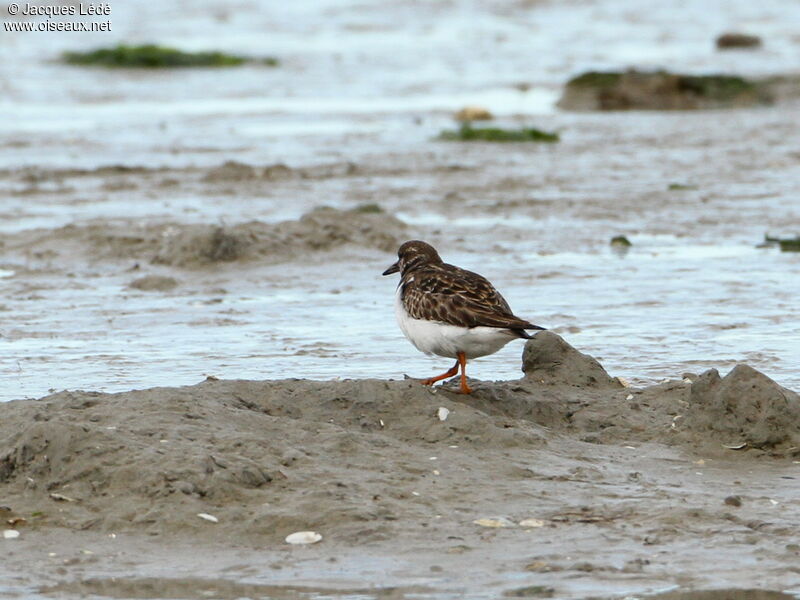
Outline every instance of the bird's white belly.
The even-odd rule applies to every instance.
[[[467,358],[475,358],[488,355],[496,352],[517,337],[507,330],[498,328],[481,326],[472,328],[462,327],[413,318],[408,314],[403,305],[398,287],[395,304],[396,317],[400,328],[407,339],[419,350],[427,354],[433,354],[445,357],[457,358],[457,352],[464,352]]]

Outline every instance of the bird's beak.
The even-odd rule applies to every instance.
[[[385,270],[382,274],[384,276],[392,274],[399,272],[400,268],[399,265],[399,261],[398,261]]]

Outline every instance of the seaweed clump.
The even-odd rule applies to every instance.
[[[707,75],[692,75],[671,73],[666,71],[646,72],[631,70],[623,72],[607,72],[591,71],[577,76],[568,81],[558,105],[566,110],[685,110],[742,107],[770,103],[773,99],[768,86],[763,83],[734,75],[711,74]]]
[[[112,68],[174,68],[197,67],[223,67],[238,66],[252,61],[245,57],[214,51],[187,52],[174,48],[154,44],[134,45],[120,44],[110,48],[101,48],[84,52],[65,52],[62,56],[64,61],[69,64],[85,66],[100,66]],[[259,62],[271,66],[277,66],[277,60],[273,58],[267,58]]]
[[[522,128],[513,130],[491,127],[474,128],[470,123],[465,123],[457,130],[445,130],[439,135],[439,139],[447,141],[474,141],[497,142],[535,142],[554,143],[560,140],[559,133],[549,132],[534,128]]]
[[[611,247],[620,247],[629,248],[633,245],[627,237],[623,235],[618,235],[611,238],[610,243]]]
[[[765,246],[770,246],[779,245],[781,252],[800,252],[800,236],[796,236],[793,238],[781,238],[765,235]]]
[[[365,203],[357,206],[353,209],[352,208],[353,212],[364,214],[382,214],[384,211],[380,205],[376,203]]]

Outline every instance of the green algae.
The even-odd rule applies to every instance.
[[[217,51],[186,52],[178,49],[154,44],[134,45],[120,44],[114,47],[97,49],[84,52],[64,52],[62,58],[67,64],[85,66],[99,66],[111,68],[144,68],[149,69],[164,68],[211,67],[226,67],[237,66],[250,62],[256,62],[244,57]],[[276,58],[266,58],[257,62],[271,66],[277,66],[278,62]]]
[[[618,235],[611,238],[610,243],[611,246],[628,248],[633,245],[627,237],[622,235]]]
[[[531,142],[554,143],[560,140],[559,133],[549,132],[534,128],[523,128],[512,130],[493,127],[474,128],[470,123],[465,123],[457,130],[445,130],[440,134],[438,139],[448,141],[472,141],[495,142]]]

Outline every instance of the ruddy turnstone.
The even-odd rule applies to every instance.
[[[480,275],[443,262],[436,250],[424,241],[412,240],[402,244],[398,251],[398,261],[384,271],[383,275],[402,273],[396,295],[395,310],[398,323],[405,336],[419,350],[429,355],[433,354],[456,359],[454,366],[443,374],[423,380],[422,384],[429,385],[457,374],[461,366],[461,392],[467,394],[473,391],[466,385],[466,360],[492,354],[514,339],[533,337],[525,331],[544,329],[514,315],[506,301],[487,279]]]

